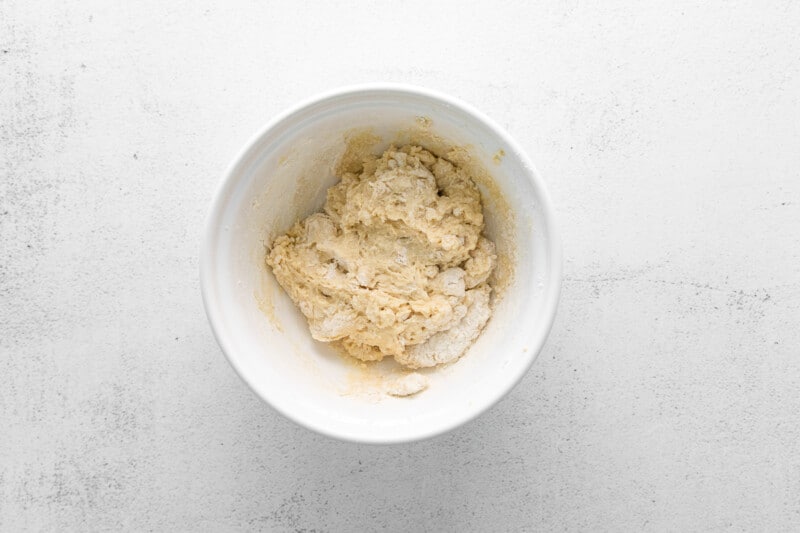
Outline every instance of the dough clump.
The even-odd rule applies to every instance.
[[[480,193],[466,171],[418,146],[410,145],[399,148],[391,147],[380,157],[367,158],[360,173],[343,173],[341,181],[329,189],[323,210],[295,224],[287,234],[275,239],[266,259],[276,278],[307,319],[312,336],[319,341],[338,342],[347,353],[363,361],[376,361],[388,356],[409,368],[428,367],[458,359],[482,331],[491,314],[489,278],[497,263],[494,244],[483,235],[484,223]]]
[[[389,395],[397,397],[403,397],[412,396],[426,389],[429,385],[428,379],[424,375],[414,372],[409,374],[403,375],[397,378],[388,384],[386,391]]]

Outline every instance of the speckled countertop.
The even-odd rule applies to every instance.
[[[346,1],[333,4],[234,2],[33,2],[2,0],[0,6],[0,530],[387,531],[544,530],[630,531],[741,530],[797,531],[800,524],[800,18],[797,2],[666,3],[606,2],[412,3],[391,7]],[[364,81],[402,81],[442,90],[476,105],[508,129],[533,158],[549,185],[564,236],[565,276],[561,308],[547,346],[526,378],[505,400],[476,421],[441,438],[410,445],[374,448],[336,442],[301,429],[267,408],[241,383],[224,359],[207,326],[198,289],[198,252],[204,214],[223,169],[249,136],[278,111],[323,89]]]

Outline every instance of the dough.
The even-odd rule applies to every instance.
[[[386,393],[392,396],[401,397],[405,397],[414,395],[426,389],[429,385],[428,380],[424,375],[414,372],[400,377],[389,383],[386,389]]]
[[[491,313],[489,277],[497,262],[494,244],[482,234],[484,223],[480,194],[471,178],[462,169],[420,147],[411,145],[387,150],[382,156],[365,159],[361,173],[344,173],[339,183],[329,189],[323,211],[295,224],[286,235],[276,238],[266,258],[278,281],[307,318],[312,336],[319,341],[338,342],[350,355],[365,361],[376,361],[388,355],[409,368],[429,367],[454,360],[462,355],[484,327]]]

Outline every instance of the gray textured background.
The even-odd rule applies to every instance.
[[[799,530],[800,521],[800,3],[775,1],[683,3],[585,2],[396,4],[337,2],[331,5],[191,2],[0,2],[0,530],[394,530],[566,529],[571,530]],[[550,340],[529,375],[505,400],[476,421],[443,437],[407,446],[371,447],[334,442],[295,426],[268,409],[234,375],[211,336],[200,301],[197,258],[204,214],[224,167],[253,132],[284,107],[324,89],[364,81],[406,81],[442,90],[475,104],[507,128],[536,161],[551,190],[566,245],[563,301]]]

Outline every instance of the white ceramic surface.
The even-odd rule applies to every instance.
[[[382,84],[342,89],[311,99],[274,120],[252,139],[231,165],[213,202],[207,225],[201,260],[202,291],[209,320],[221,347],[240,376],[259,396],[290,419],[326,435],[359,442],[386,443],[417,440],[445,432],[479,415],[506,394],[526,372],[544,343],[555,315],[561,280],[561,252],[545,187],[528,158],[503,130],[477,110],[450,97],[417,87]],[[513,248],[514,276],[480,338],[459,362],[427,373],[431,383],[425,393],[401,399],[368,393],[395,370],[387,363],[363,371],[334,353],[329,346],[311,339],[305,320],[263,265],[264,243],[286,230],[295,220],[321,208],[327,188],[336,181],[332,167],[343,152],[347,133],[369,129],[383,139],[376,149],[385,148],[398,132],[414,128],[418,117],[430,118],[432,132],[456,146],[467,146],[492,175],[513,212],[514,230],[512,243],[498,231],[498,216],[491,202],[486,203],[487,232],[501,247]],[[500,149],[506,153],[498,162],[492,158]]]

